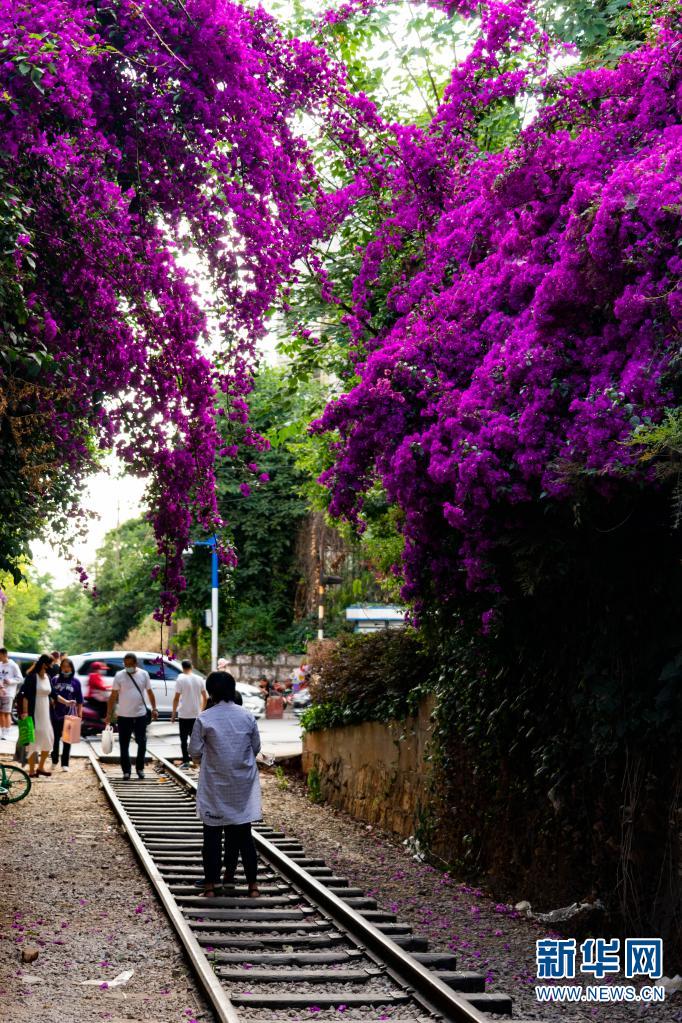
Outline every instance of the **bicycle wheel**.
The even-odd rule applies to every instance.
[[[3,765],[0,771],[0,801],[4,804],[17,802],[25,797],[29,794],[31,787],[31,780],[28,774],[20,768],[8,765]]]

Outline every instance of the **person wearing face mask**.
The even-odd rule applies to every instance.
[[[65,718],[72,707],[76,708],[78,715],[82,717],[83,696],[80,683],[75,675],[73,663],[69,658],[63,657],[61,661],[59,674],[53,679],[53,693],[51,701],[51,720],[54,736],[54,741],[51,757],[53,767],[58,764]],[[71,747],[69,743],[63,742],[62,746],[61,761],[62,771],[69,771],[69,762]]]

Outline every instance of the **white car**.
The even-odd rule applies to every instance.
[[[171,713],[176,680],[182,669],[181,662],[152,652],[131,651],[136,654],[139,667],[149,673],[158,711],[160,717],[169,717]],[[110,680],[116,673],[124,668],[123,659],[127,650],[97,651],[78,654],[71,657],[75,671],[85,693],[88,679],[93,664],[99,662],[107,665],[107,671],[101,673]],[[264,704],[257,687],[242,683],[237,683],[237,689],[242,696],[243,706],[257,718],[264,714]],[[193,669],[199,677],[205,678],[203,673]]]
[[[30,666],[34,664],[39,658],[40,654],[24,652],[16,652],[10,651],[8,654],[9,659],[15,662],[19,667],[23,675],[25,676]]]

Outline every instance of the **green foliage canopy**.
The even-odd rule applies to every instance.
[[[49,577],[35,575],[22,565],[23,578],[17,584],[9,573],[0,573],[0,588],[8,598],[5,607],[5,626],[4,645],[11,650],[41,653],[50,643],[50,616],[53,606],[53,594]]]

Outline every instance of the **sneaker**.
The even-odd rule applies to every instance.
[[[122,775],[122,779],[125,781],[129,781],[131,777],[130,773],[125,773]]]
[[[138,779],[140,780],[144,780],[145,778],[145,773],[143,772],[139,772],[138,770],[137,775]]]
[[[68,765],[62,765],[62,772],[69,772],[70,769]]]
[[[192,765],[190,762],[184,762],[180,764],[180,768],[184,770],[188,770],[191,769]]]

